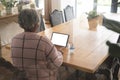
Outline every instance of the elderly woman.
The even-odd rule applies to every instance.
[[[20,69],[21,70],[25,71],[27,76],[28,80],[56,80],[57,70],[61,65],[63,61],[63,57],[62,55],[51,42],[49,39],[44,36],[41,36],[36,33],[35,32],[37,28],[38,28],[40,24],[39,23],[39,19],[38,15],[36,11],[32,9],[26,9],[22,11],[21,11],[18,17],[18,22],[21,28],[23,28],[25,32],[21,33],[17,35],[12,39],[11,48],[11,55],[13,62],[14,66]]]

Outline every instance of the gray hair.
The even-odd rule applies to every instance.
[[[21,28],[22,28],[27,31],[32,31],[34,28],[36,23],[37,24],[39,21],[39,17],[36,11],[37,10],[31,9],[25,9],[21,11],[18,17],[18,22]]]

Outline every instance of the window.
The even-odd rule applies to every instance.
[[[97,5],[97,12],[99,12],[104,13],[102,12],[110,13],[111,11],[111,0],[98,0]]]
[[[36,6],[41,9],[42,9],[42,13],[44,16],[44,0],[35,0]]]
[[[77,10],[76,8],[77,12],[77,16],[78,16],[83,13],[88,12],[92,10],[93,10],[93,0],[77,0]]]
[[[93,10],[94,1],[96,0],[77,0],[77,15],[82,14],[80,13],[90,12],[88,11]],[[97,12],[104,13],[110,13],[111,11],[111,6],[112,0],[97,0]],[[120,4],[119,2],[118,8],[116,9],[118,9],[117,13],[120,13]],[[120,0],[117,1],[120,2]]]

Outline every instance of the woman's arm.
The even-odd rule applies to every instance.
[[[63,62],[63,57],[61,52],[57,50],[57,48],[53,45],[51,41],[47,39],[48,44],[47,42],[48,45],[46,47],[46,57],[48,58],[46,58],[48,62],[48,67],[51,68],[57,68],[61,66]]]

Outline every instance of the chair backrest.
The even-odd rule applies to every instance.
[[[116,20],[110,19],[104,16],[103,15],[103,20],[102,25],[106,27],[106,28],[111,30],[120,34],[120,22]]]
[[[74,18],[74,11],[72,6],[69,5],[68,4],[64,10],[65,21],[68,21]]]
[[[54,26],[59,24],[64,23],[63,15],[62,11],[59,11],[55,9],[50,15],[50,20],[51,26]]]
[[[45,26],[42,15],[40,15],[40,25],[38,29],[37,28],[36,32],[44,31],[45,30]]]

